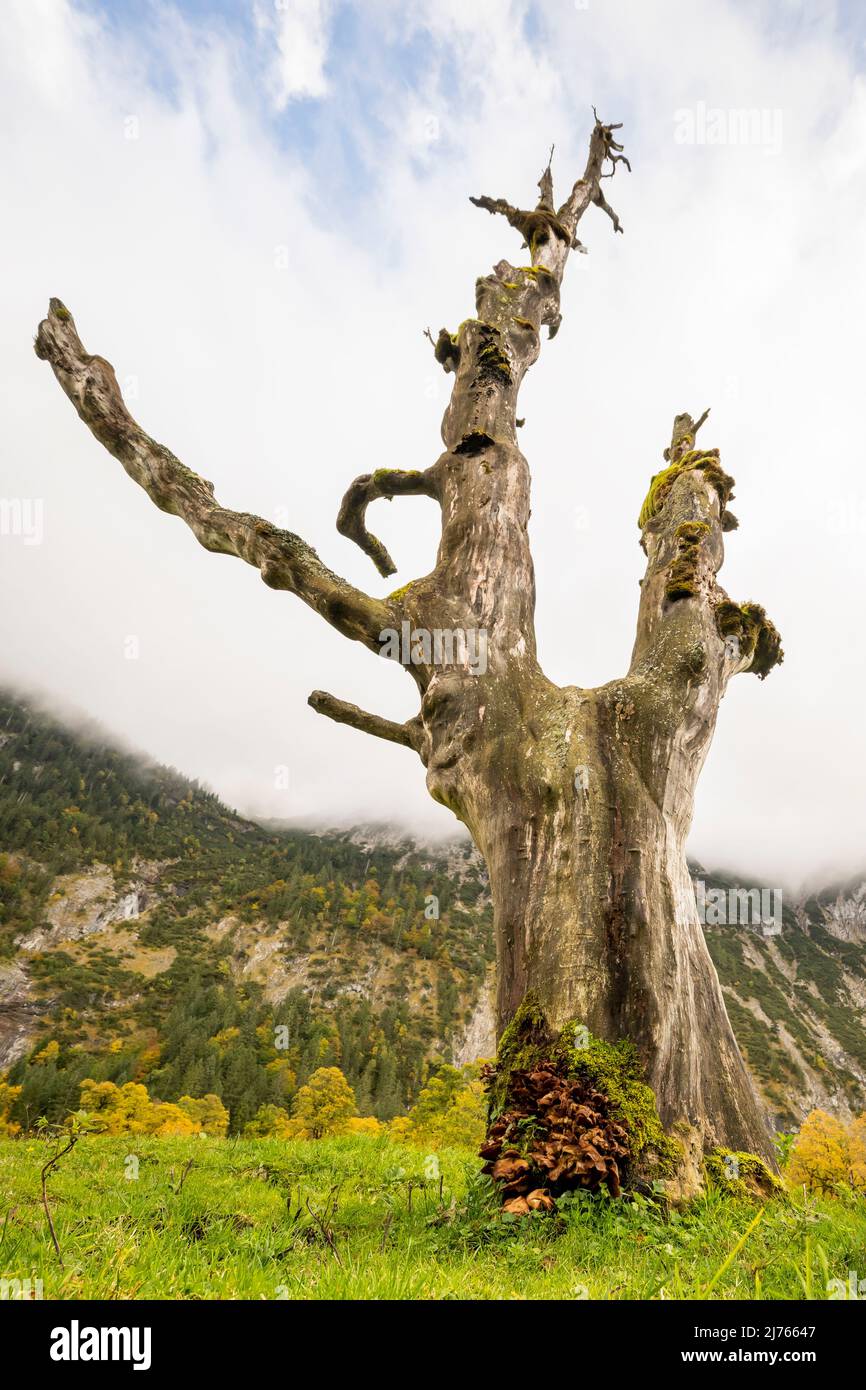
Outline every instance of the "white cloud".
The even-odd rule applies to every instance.
[[[705,433],[739,483],[723,581],[735,598],[763,601],[785,638],[786,664],[763,684],[743,675],[727,695],[697,801],[692,849],[709,861],[786,877],[865,858],[862,596],[866,587],[866,510],[860,406],[865,295],[866,188],[860,177],[863,92],[823,9],[811,19],[806,48],[764,32],[742,7],[707,1],[541,7],[548,32],[527,45],[520,4],[363,2],[368,47],[340,61],[376,71],[373,112],[351,108],[366,159],[375,161],[375,200],[336,217],[314,212],[331,171],[319,156],[314,181],[296,157],[280,152],[231,79],[240,58],[216,31],[204,46],[168,17],[151,42],[179,56],[171,98],[146,84],[134,40],[119,46],[67,4],[21,0],[2,9],[0,109],[4,141],[6,303],[0,347],[0,495],[44,500],[44,545],[0,544],[4,580],[3,653],[9,672],[62,694],[158,757],[210,782],[232,802],[280,816],[399,818],[449,828],[450,816],[427,799],[421,767],[406,753],[320,719],[304,703],[316,686],[397,719],[415,713],[412,685],[237,563],[205,554],[177,521],[158,513],[85,431],[30,344],[51,293],[69,303],[88,349],[106,355],[138,391],[131,407],[144,426],[213,482],[225,503],[286,520],[352,581],[381,594],[431,568],[437,537],[433,505],[407,499],[370,515],[402,569],[386,583],[333,527],[339,500],[352,476],[376,466],[424,466],[436,457],[447,386],[420,331],[466,318],[476,276],[519,247],[511,230],[468,204],[469,192],[529,198],[552,140],[560,189],[582,169],[593,101],[606,118],[628,117],[623,135],[635,169],[609,185],[626,234],[615,238],[601,213],[583,222],[589,256],[574,259],[563,294],[564,325],[523,388],[523,446],[532,466],[540,657],[552,679],[596,685],[627,667],[641,571],[635,516],[677,410],[713,408]],[[783,111],[781,149],[677,144],[674,111],[696,104]],[[307,8],[308,55],[280,91],[323,82],[327,14]],[[411,80],[390,61],[387,43],[408,32],[429,44],[429,64]],[[139,660],[123,656],[128,635],[140,637]],[[278,765],[291,767],[288,791],[274,786]]]
[[[277,51],[273,59],[274,100],[278,109],[283,109],[291,100],[324,97],[328,90],[325,69],[328,48],[329,0],[273,0],[273,19],[265,19],[267,12],[260,6],[257,10],[260,24],[272,35]]]

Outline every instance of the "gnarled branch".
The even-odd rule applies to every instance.
[[[553,211],[541,205],[534,211],[525,211],[514,207],[503,199],[494,199],[484,195],[478,197],[470,196],[470,201],[475,205],[493,214],[503,215],[509,223],[519,231],[524,238],[523,245],[530,248],[534,259],[537,247],[549,238],[550,233],[554,233],[562,239],[568,247],[573,245],[573,237],[559,220]]]
[[[303,539],[251,514],[222,509],[214,497],[213,486],[180,462],[169,450],[149,437],[131,416],[123,400],[113,367],[104,358],[86,353],[72,317],[59,299],[51,298],[48,317],[40,324],[35,343],[36,356],[49,362],[60,385],[93,435],[123,466],[129,476],[145,490],[157,507],[184,520],[203,547],[212,552],[234,555],[259,569],[266,585],[296,594],[343,634],[380,653],[380,633],[390,622],[392,616],[386,604],[360,591],[328,569]]]
[[[569,197],[559,210],[558,219],[573,236],[575,227],[588,206],[593,203],[600,207],[611,217],[616,231],[623,231],[619,219],[607,203],[601,190],[601,180],[614,174],[618,163],[623,163],[631,171],[630,163],[622,154],[623,146],[614,139],[613,132],[621,128],[621,123],[607,124],[601,122],[594,110],[595,124],[591,137],[587,163],[583,176],[575,184]],[[609,161],[612,166],[606,174],[604,165]]]
[[[526,211],[515,207],[502,198],[470,197],[471,202],[493,214],[501,215],[520,232],[535,261],[539,249],[555,234],[568,249],[586,250],[576,237],[576,226],[587,206],[592,202],[608,214],[613,222],[615,231],[623,231],[616,213],[607,202],[601,190],[601,178],[614,176],[617,163],[623,163],[630,170],[630,163],[622,153],[623,146],[614,140],[612,132],[620,128],[620,124],[604,125],[597,117],[590,143],[590,151],[584,175],[575,185],[570,196],[557,213],[554,209],[551,164],[553,148],[538,184],[540,196],[535,211]],[[603,165],[609,161],[612,167],[605,174]]]
[[[352,483],[344,496],[337,519],[337,529],[340,534],[354,541],[364,553],[370,557],[381,575],[387,577],[396,572],[396,567],[386,547],[366,529],[365,517],[367,508],[371,502],[380,498],[391,499],[398,496],[420,495],[438,499],[436,485],[429,471],[380,469],[371,474],[361,475]]]
[[[460,349],[457,337],[443,327],[439,331],[438,337],[434,339],[429,328],[424,330],[424,334],[433,345],[435,357],[446,373],[455,372],[459,366],[460,358]]]
[[[724,558],[723,535],[738,524],[726,507],[733,494],[734,481],[721,468],[718,449],[696,449],[695,437],[709,415],[708,409],[696,421],[687,413],[676,415],[669,447],[663,451],[668,466],[653,477],[640,514],[641,542],[649,558],[644,579],[632,671],[649,665],[689,684],[705,678],[710,666],[714,666],[720,690],[734,673],[749,670],[763,679],[783,658],[779,634],[761,607],[751,603],[740,606],[733,604],[715,578]]]
[[[421,753],[424,745],[424,734],[420,719],[416,717],[404,723],[399,723],[365,711],[353,704],[342,700],[324,691],[313,691],[308,699],[308,705],[318,713],[335,721],[385,740],[402,745]]]

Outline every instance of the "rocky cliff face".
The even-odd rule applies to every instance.
[[[489,894],[481,858],[460,835],[439,844],[422,843],[389,826],[315,832],[245,822],[192,784],[75,734],[9,697],[0,727],[0,1071],[19,1065],[56,1036],[69,1058],[127,1057],[129,1074],[143,1074],[142,1056],[172,1058],[166,1034],[181,1027],[175,1015],[195,1012],[205,978],[242,999],[251,1019],[214,1035],[267,1031],[289,1015],[304,1020],[293,1057],[293,1076],[323,1057],[338,1062],[388,1110],[404,1105],[436,1059],[467,1063],[495,1052]],[[815,1105],[846,1117],[866,1107],[866,880],[859,878],[781,907],[777,925],[739,919],[737,912],[707,913],[706,934],[740,1046],[779,1125],[794,1125]],[[700,895],[734,905],[741,887],[734,878],[694,868]],[[175,1051],[190,1058],[190,1076],[208,1073],[215,1037],[191,1044],[178,1034]]]
[[[828,933],[840,941],[858,943],[866,943],[866,880],[858,883],[850,889],[847,896],[841,890],[829,905],[819,904],[823,923]]]
[[[862,885],[848,895],[838,890],[785,911],[781,933],[769,936],[742,924],[707,925],[706,932],[738,1038],[768,1105],[782,1126],[798,1123],[815,1106],[846,1117],[866,1109],[866,952],[861,929]],[[57,987],[32,977],[32,964],[52,957],[85,964],[93,947],[108,954],[125,973],[125,989],[119,997],[101,994],[90,1008],[100,1037],[110,1040],[114,1014],[175,962],[175,946],[149,944],[147,927],[173,890],[159,878],[166,865],[139,862],[131,879],[118,886],[106,865],[93,865],[78,873],[60,875],[53,881],[43,926],[20,935],[14,956],[0,964],[0,1069],[6,1069],[44,1038],[58,1009]],[[236,981],[260,986],[264,1000],[277,1009],[292,991],[301,990],[325,1012],[350,999],[381,1012],[399,989],[411,1008],[433,1020],[440,981],[435,963],[398,946],[380,943],[374,952],[347,941],[326,922],[300,945],[287,943],[287,923],[229,913],[206,924],[207,939],[227,949],[227,966]],[[464,983],[459,1016],[444,1034],[430,1027],[426,1055],[462,1064],[494,1055],[493,966],[486,963],[477,981]],[[417,845],[404,839],[398,857],[416,855],[432,879],[479,871],[473,852],[460,845]],[[375,848],[375,834],[368,829],[359,838],[364,851]]]
[[[27,1052],[50,1005],[50,1000],[36,998],[25,966],[17,960],[0,962],[0,1071],[4,1071]]]
[[[768,1105],[781,1126],[796,1124],[816,1106],[847,1118],[866,1109],[866,943],[861,926],[866,884],[860,877],[845,885],[834,885],[814,895],[785,901],[776,926],[749,925],[733,920],[705,927],[708,944],[721,981],[728,1009],[738,1040]],[[728,901],[739,886],[727,875],[710,876],[695,870],[725,893]]]

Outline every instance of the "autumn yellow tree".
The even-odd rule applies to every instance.
[[[788,1182],[794,1186],[804,1185],[824,1192],[831,1191],[836,1184],[845,1183],[859,1190],[866,1190],[866,1112],[848,1124],[817,1108],[806,1118],[792,1147],[787,1173]]]
[[[350,1118],[346,1123],[346,1132],[355,1135],[364,1135],[370,1137],[375,1137],[383,1133],[385,1128],[375,1116],[356,1116]]]
[[[483,1084],[480,1079],[481,1063],[475,1063],[458,1069],[450,1065],[441,1066],[423,1089],[407,1115],[391,1121],[391,1131],[396,1137],[433,1147],[454,1146],[478,1149],[485,1135],[487,1106]]]
[[[292,1137],[292,1123],[287,1111],[283,1108],[274,1104],[263,1104],[256,1113],[252,1120],[247,1123],[243,1131],[244,1137],[251,1138],[275,1138],[286,1139]]]
[[[292,1132],[294,1137],[318,1139],[327,1135],[339,1134],[346,1131],[349,1120],[357,1114],[356,1098],[354,1092],[340,1069],[333,1067],[319,1067],[312,1075],[308,1083],[300,1088],[295,1098],[292,1110]]]
[[[94,1133],[105,1135],[131,1134],[147,1134],[159,1137],[184,1136],[200,1133],[221,1137],[227,1133],[229,1116],[219,1097],[211,1093],[201,1098],[183,1097],[176,1103],[152,1100],[145,1086],[131,1081],[121,1086],[109,1081],[98,1082],[87,1078],[81,1085],[80,1108]]]
[[[80,1109],[84,1114],[92,1132],[111,1136],[123,1133],[146,1133],[146,1117],[151,1104],[149,1095],[145,1086],[131,1082],[120,1087],[109,1081],[99,1082],[87,1077],[81,1084]]]
[[[23,1088],[19,1086],[13,1086],[4,1077],[0,1075],[0,1137],[10,1137],[16,1135],[20,1130],[20,1124],[13,1122],[10,1118],[11,1109],[21,1093]]]
[[[144,1128],[139,1131],[159,1137],[183,1137],[203,1132],[187,1112],[176,1103],[164,1102],[152,1102],[144,1118]]]
[[[194,1098],[186,1095],[179,1098],[177,1105],[191,1120],[198,1131],[213,1137],[226,1137],[229,1121],[229,1113],[220,1098],[215,1093],[209,1093],[202,1097]]]

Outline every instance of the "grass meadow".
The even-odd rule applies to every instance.
[[[0,1275],[47,1299],[445,1300],[823,1299],[855,1275],[866,1278],[866,1199],[805,1197],[802,1192],[761,1205],[713,1190],[680,1212],[639,1197],[619,1200],[578,1194],[553,1216],[505,1219],[475,1157],[464,1149],[429,1154],[385,1137],[349,1136],[307,1142],[272,1139],[126,1138],[83,1137],[46,1176],[46,1191],[60,1256],[54,1245],[42,1198],[41,1170],[61,1145],[34,1137],[0,1140]],[[8,1283],[5,1296],[14,1296],[19,1285]]]

